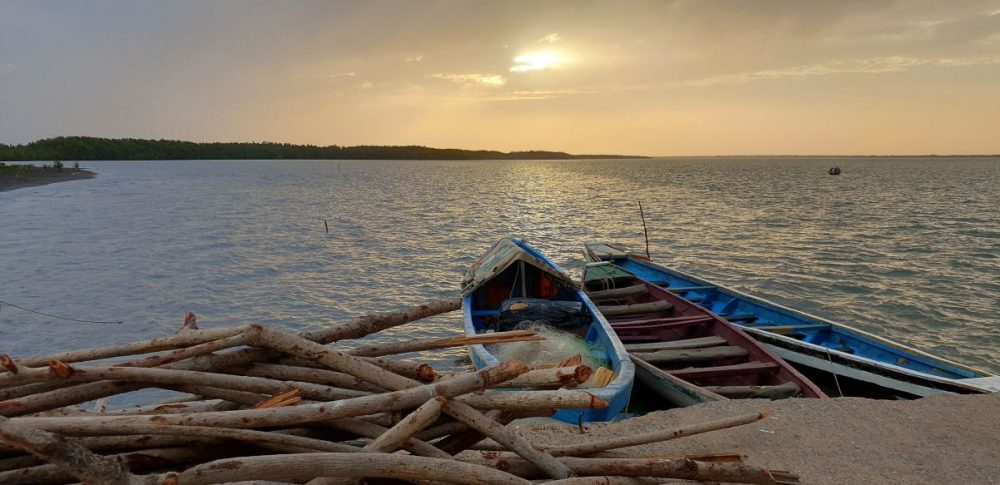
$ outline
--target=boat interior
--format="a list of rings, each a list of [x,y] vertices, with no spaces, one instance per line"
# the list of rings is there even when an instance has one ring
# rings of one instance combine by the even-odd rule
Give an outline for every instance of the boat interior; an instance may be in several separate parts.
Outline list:
[[[918,372],[954,379],[977,377],[974,373],[942,364],[929,358],[903,351],[869,338],[857,335],[845,329],[774,308],[766,304],[738,297],[711,285],[702,285],[631,258],[615,260],[615,264],[640,278],[665,289],[735,324],[748,328],[769,332],[826,348],[881,362],[889,363]]]
[[[632,355],[674,376],[726,397],[790,397],[804,392],[799,383],[801,376],[796,376],[746,334],[694,304],[639,279],[634,275],[610,263],[591,263],[585,269],[585,290],[611,325]],[[747,396],[749,386],[760,387]]]

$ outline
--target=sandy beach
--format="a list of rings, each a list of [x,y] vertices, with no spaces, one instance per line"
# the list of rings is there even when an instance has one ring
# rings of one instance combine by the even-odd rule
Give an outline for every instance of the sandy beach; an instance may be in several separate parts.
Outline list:
[[[29,171],[19,171],[16,177],[13,174],[5,172],[0,172],[0,192],[13,190],[26,187],[43,185],[60,182],[68,181],[89,179],[97,176],[94,172],[83,169],[78,170],[66,169],[59,171],[52,169],[45,171],[41,169],[37,169]]]
[[[728,401],[652,413],[617,423],[591,424],[588,428],[588,440],[607,435],[637,434],[655,429],[675,428],[747,413],[773,410],[773,416],[757,423],[656,444],[622,449],[631,457],[733,452],[744,455],[747,463],[798,473],[805,484],[892,483],[909,484],[960,483],[977,484],[1000,483],[1000,394],[987,395],[939,396],[912,401],[893,401],[846,398],[824,400],[794,399],[780,401],[750,400]],[[553,444],[569,444],[580,440],[578,427],[559,424],[526,424],[519,430],[532,440]]]

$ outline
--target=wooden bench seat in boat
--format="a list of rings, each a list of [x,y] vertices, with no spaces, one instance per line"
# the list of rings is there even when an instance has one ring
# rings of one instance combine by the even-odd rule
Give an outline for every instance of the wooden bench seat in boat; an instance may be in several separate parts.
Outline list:
[[[658,313],[671,311],[674,306],[670,303],[662,300],[652,301],[652,302],[623,305],[601,305],[597,307],[599,312],[609,319],[620,316]]]
[[[715,377],[735,376],[738,375],[768,373],[779,369],[779,365],[771,362],[749,362],[737,364],[698,368],[693,368],[674,370],[668,371],[673,376],[688,380]]]
[[[724,345],[728,342],[724,338],[717,336],[702,337],[663,342],[632,344],[625,345],[625,349],[630,353],[643,352],[653,352],[663,350],[688,349],[710,347]]]
[[[715,320],[710,316],[706,315],[704,316],[697,316],[673,318],[654,319],[650,319],[622,322],[614,321],[610,322],[613,328],[623,330],[647,330],[686,326],[713,322]]]
[[[786,382],[782,384],[770,386],[704,386],[703,389],[723,396],[732,399],[750,399],[759,398],[775,400],[789,398],[799,395],[802,391],[799,385],[794,382]]]
[[[652,364],[657,364],[667,366],[674,366],[682,364],[693,364],[725,360],[742,359],[748,356],[747,349],[735,346],[719,346],[717,347],[690,349],[663,350],[652,352],[637,352],[636,356]]]

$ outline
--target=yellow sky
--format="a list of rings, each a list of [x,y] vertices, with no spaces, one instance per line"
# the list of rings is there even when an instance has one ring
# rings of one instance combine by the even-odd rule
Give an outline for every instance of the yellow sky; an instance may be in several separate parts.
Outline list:
[[[19,143],[56,135],[191,139],[199,141],[271,141],[320,144],[403,144],[508,150],[544,149],[586,153],[622,153],[655,155],[1000,153],[1000,1],[932,2],[716,2],[712,1],[612,2],[48,2],[16,1],[0,3],[0,142]]]

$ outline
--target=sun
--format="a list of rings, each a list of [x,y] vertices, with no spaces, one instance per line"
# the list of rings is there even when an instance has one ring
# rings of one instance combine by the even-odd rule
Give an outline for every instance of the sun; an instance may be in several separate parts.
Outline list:
[[[522,72],[543,70],[560,66],[565,63],[564,57],[552,52],[538,52],[536,53],[527,53],[519,55],[514,58],[515,65],[510,68],[510,72]]]

